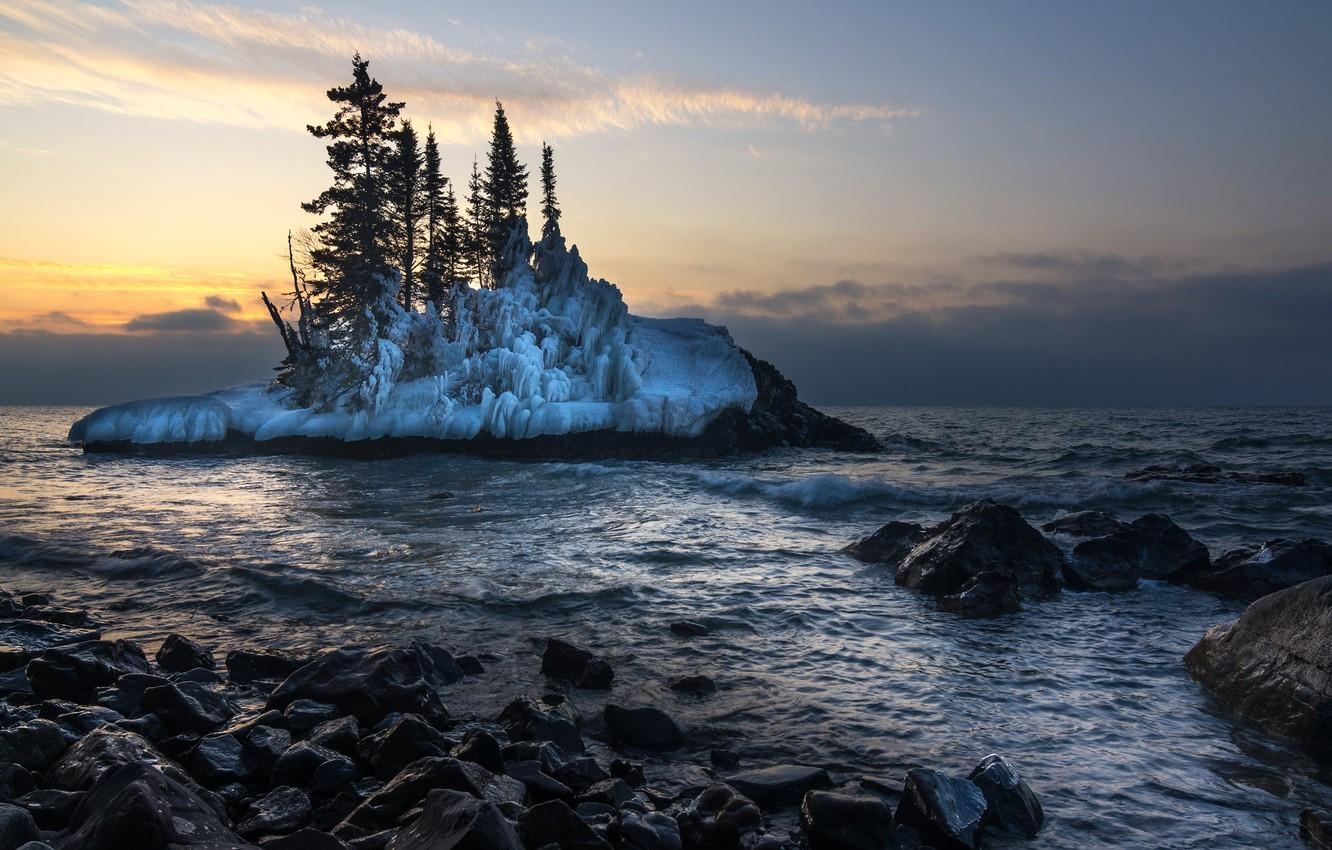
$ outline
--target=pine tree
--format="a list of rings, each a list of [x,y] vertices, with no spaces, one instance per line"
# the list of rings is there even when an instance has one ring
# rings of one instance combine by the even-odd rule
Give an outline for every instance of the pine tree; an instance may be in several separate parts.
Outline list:
[[[512,135],[502,104],[497,101],[487,167],[485,172],[484,193],[489,207],[488,236],[488,257],[494,282],[499,283],[507,269],[497,267],[511,231],[526,215],[528,170],[518,159]]]
[[[466,259],[464,270],[482,287],[488,287],[491,256],[489,248],[491,215],[477,160],[475,158],[468,185],[469,192],[467,217],[464,223],[463,240]]]
[[[555,192],[556,179],[553,164],[553,151],[551,147],[543,142],[542,147],[541,179],[542,191],[542,214],[543,218],[542,237],[548,236],[550,232],[558,227],[558,221],[561,215]]]
[[[395,148],[386,182],[388,187],[392,212],[392,226],[395,255],[401,274],[400,301],[405,308],[411,309],[415,304],[417,271],[422,264],[422,253],[419,249],[425,240],[424,230],[428,216],[427,168],[420,147],[418,137],[410,121],[404,120],[399,130],[394,134]]]
[[[368,61],[354,55],[352,84],[328,90],[327,97],[338,106],[335,116],[322,126],[308,125],[307,130],[317,138],[330,139],[327,162],[334,175],[333,185],[301,208],[308,212],[329,217],[311,228],[319,243],[311,250],[311,263],[317,275],[310,283],[311,296],[317,300],[322,320],[338,340],[361,323],[366,308],[374,304],[383,293],[383,281],[390,270],[392,223],[387,213],[384,172],[394,150],[388,141],[404,103],[387,101],[380,83],[368,75]]]
[[[441,211],[441,243],[439,251],[443,281],[450,287],[465,278],[466,252],[466,234],[451,181],[448,181]]]
[[[449,181],[443,176],[437,141],[432,129],[428,128],[424,151],[423,178],[425,213],[426,258],[421,277],[426,291],[426,297],[435,304],[437,309],[442,307],[446,281],[442,253],[444,238],[443,231],[446,226],[444,212],[445,196],[444,191]]]

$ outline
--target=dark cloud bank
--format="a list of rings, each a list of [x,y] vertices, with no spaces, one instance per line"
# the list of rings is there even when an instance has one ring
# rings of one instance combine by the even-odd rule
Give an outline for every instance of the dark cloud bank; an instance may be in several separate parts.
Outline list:
[[[796,382],[803,397],[816,404],[1103,405],[1332,404],[1332,263],[1286,270],[1167,277],[1171,264],[1088,255],[997,255],[977,262],[1034,279],[997,280],[986,284],[874,285],[850,281],[773,294],[730,292],[701,313],[728,326],[739,343],[775,364]],[[99,404],[134,398],[191,393],[269,377],[283,353],[275,334],[224,315],[227,304],[209,303],[210,308],[140,316],[125,325],[130,334],[12,332],[0,335],[0,402],[14,404]]]

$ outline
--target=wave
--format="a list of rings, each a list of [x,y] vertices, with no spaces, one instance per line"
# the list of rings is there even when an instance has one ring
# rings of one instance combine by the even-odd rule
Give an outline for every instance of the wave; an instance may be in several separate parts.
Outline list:
[[[206,568],[198,562],[148,545],[93,558],[86,565],[86,569],[104,578],[113,579],[147,579],[170,578],[202,574]]]
[[[265,601],[275,603],[280,607],[296,606],[319,613],[348,613],[362,609],[366,603],[362,597],[342,589],[321,578],[289,565],[259,565],[253,566],[233,565],[229,571],[230,577],[238,580],[252,590],[258,592]]]
[[[809,509],[829,509],[857,503],[880,501],[932,502],[936,499],[931,495],[875,479],[857,479],[834,473],[821,473],[787,481],[774,481],[734,474],[704,471],[696,473],[696,478],[706,489],[731,495],[759,495],[777,502]]]

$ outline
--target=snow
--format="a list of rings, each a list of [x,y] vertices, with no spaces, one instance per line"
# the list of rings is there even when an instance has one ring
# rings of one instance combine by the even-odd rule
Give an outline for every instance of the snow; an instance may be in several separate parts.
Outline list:
[[[697,319],[649,319],[630,315],[617,287],[591,277],[576,248],[567,249],[557,229],[536,246],[534,266],[522,262],[495,291],[458,287],[452,304],[451,335],[433,310],[407,311],[392,300],[392,288],[371,319],[376,333],[352,359],[362,382],[321,410],[296,406],[291,389],[258,383],[198,396],[136,401],[96,410],[72,426],[70,441],[155,443],[219,441],[232,431],[260,441],[297,436],[358,440],[388,437],[471,439],[483,433],[509,439],[609,430],[695,438],[725,409],[749,410],[758,394],[749,364],[726,330]],[[526,257],[530,244],[520,235],[509,250]]]

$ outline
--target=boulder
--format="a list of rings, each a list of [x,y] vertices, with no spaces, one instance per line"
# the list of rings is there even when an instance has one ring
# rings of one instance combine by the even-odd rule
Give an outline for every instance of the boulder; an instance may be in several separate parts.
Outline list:
[[[567,753],[581,753],[586,748],[574,723],[564,716],[544,710],[529,698],[522,697],[512,701],[498,716],[497,721],[511,739],[517,741],[552,741]]]
[[[809,850],[888,850],[897,846],[892,809],[879,797],[863,797],[825,791],[810,791],[804,797],[801,809],[801,825]]]
[[[243,782],[250,778],[252,772],[249,762],[245,759],[243,745],[235,736],[224,733],[216,733],[201,738],[189,755],[187,762],[196,778],[209,787],[217,787],[236,782]]]
[[[1041,530],[1049,534],[1057,534],[1080,539],[1107,536],[1127,529],[1129,525],[1108,512],[1099,510],[1085,510],[1067,514],[1041,526]]]
[[[1210,561],[1206,547],[1164,515],[1148,514],[1134,521],[1125,528],[1112,534],[1083,541],[1075,547],[1063,572],[1071,589],[1110,591],[1132,590],[1140,579],[1164,580],[1184,571],[1205,569]]]
[[[462,792],[446,789],[434,789],[427,795],[421,815],[409,826],[398,832],[387,845],[387,850],[449,850],[455,848],[470,850],[523,850],[524,846],[514,828],[493,803],[475,798]]]
[[[925,531],[921,539],[899,565],[896,575],[897,583],[938,596],[959,593],[971,578],[985,572],[992,572],[1012,578],[1023,595],[1042,595],[1058,591],[1063,557],[1059,550],[1026,522],[1016,509],[987,500],[965,506],[944,522]]]
[[[310,827],[305,827],[294,832],[271,840],[265,840],[262,850],[351,850],[350,846],[342,840],[326,832]]]
[[[1306,809],[1301,812],[1299,830],[1301,838],[1320,850],[1332,850],[1332,815],[1325,811]]]
[[[25,809],[41,829],[52,830],[60,829],[66,826],[72,813],[87,792],[47,788],[33,790],[12,801],[17,805]]]
[[[654,750],[668,750],[677,748],[684,742],[685,731],[681,725],[661,709],[649,706],[625,708],[614,704],[606,704],[604,711],[604,717],[611,735],[621,743],[633,747]]]
[[[178,850],[183,847],[203,850],[255,850],[226,827],[216,811],[188,788],[166,776],[153,765],[137,763],[125,766],[103,777],[74,810],[68,827],[53,843],[62,850]]]
[[[986,813],[986,800],[980,789],[971,781],[947,777],[932,770],[916,768],[908,771],[902,797],[895,814],[895,820],[898,825],[911,826],[920,836],[922,845],[928,844],[940,850],[977,850],[981,847],[984,817]]]
[[[142,704],[144,694],[148,688],[168,684],[168,679],[157,675],[142,673],[130,673],[120,677],[112,687],[99,689],[97,696],[98,704],[112,709],[127,717],[136,717],[143,712]]]
[[[472,762],[496,773],[502,773],[504,769],[500,743],[496,737],[487,731],[474,729],[465,734],[463,741],[453,754],[458,759]]]
[[[104,726],[90,733],[68,748],[60,758],[44,775],[50,786],[69,791],[85,791],[91,789],[105,776],[128,764],[150,764],[170,774],[178,781],[185,781],[178,766],[156,749],[148,740],[137,734],[114,726]]]
[[[390,712],[411,712],[421,715],[431,722],[441,722],[448,716],[436,690],[463,678],[463,674],[447,651],[429,644],[414,642],[409,647],[347,648],[327,651],[289,676],[269,697],[268,708],[283,709],[297,699],[309,699],[334,705],[341,713],[354,715],[362,723],[374,724]]]
[[[359,725],[353,716],[345,716],[324,721],[312,729],[306,739],[311,743],[325,747],[347,755],[355,755],[357,745],[361,739]]]
[[[331,793],[359,777],[359,772],[350,758],[332,750],[305,742],[299,742],[287,748],[274,764],[271,775],[272,784],[309,788],[319,793]]]
[[[233,733],[242,744],[246,761],[261,773],[270,771],[276,762],[292,743],[290,734],[287,730],[261,725],[256,725]],[[311,743],[322,744],[322,742],[314,740],[312,735]]]
[[[490,773],[477,765],[449,758],[424,758],[405,767],[391,780],[360,803],[333,831],[341,837],[350,837],[354,829],[369,833],[394,826],[404,814],[421,803],[429,790],[440,788],[456,791],[478,798],[485,798],[485,789],[493,778]]]
[[[10,762],[18,764],[31,771],[44,771],[64,753],[67,747],[67,741],[59,726],[52,721],[39,718],[0,730],[0,762]]]
[[[9,801],[31,790],[34,785],[32,776],[30,771],[21,765],[10,762],[1,762],[0,767],[0,801]]]
[[[989,754],[982,760],[967,778],[980,789],[986,800],[986,811],[985,822],[1003,831],[1033,839],[1040,830],[1044,821],[1044,813],[1038,798],[1009,761],[999,754]]]
[[[312,811],[310,800],[304,792],[291,786],[279,786],[251,804],[246,816],[237,824],[236,831],[245,836],[254,836],[290,833],[305,825],[311,819]]]
[[[96,687],[111,685],[127,673],[148,673],[148,662],[141,648],[127,640],[107,641],[98,640],[50,648],[28,663],[25,673],[34,693],[41,699],[67,699],[84,704],[95,702]]]
[[[1332,545],[1316,539],[1309,538],[1302,540],[1272,539],[1257,547],[1249,547],[1228,551],[1211,564],[1184,570],[1172,576],[1172,581],[1218,595],[1250,602],[1268,594],[1332,573]]]
[[[614,828],[617,839],[617,846],[623,850],[681,850],[682,842],[679,826],[673,818],[661,812],[642,813],[626,810],[620,813],[619,819]]]
[[[895,567],[907,556],[921,538],[925,529],[919,524],[900,521],[891,521],[872,534],[845,547],[842,551],[862,562],[876,564],[889,564]]]
[[[308,699],[296,699],[286,706],[283,716],[287,728],[293,735],[300,736],[312,730],[320,724],[338,717],[339,713],[338,708],[331,704]]]
[[[682,637],[697,637],[706,635],[710,632],[706,625],[692,621],[682,621],[671,622],[670,629],[673,634]]]
[[[390,779],[406,766],[422,758],[443,756],[448,750],[449,746],[443,735],[418,715],[408,713],[401,716],[388,728],[362,739],[356,747],[356,753],[360,761],[370,767],[375,776],[386,780]]]
[[[757,397],[747,414],[733,409],[725,411],[707,428],[702,441],[722,443],[716,454],[748,453],[765,451],[778,446],[821,447],[854,452],[878,452],[883,446],[869,432],[816,410],[798,399],[795,385],[771,364],[741,349],[751,369],[757,390]]]
[[[286,652],[270,651],[233,650],[225,656],[225,664],[230,680],[237,684],[247,684],[255,682],[280,682],[305,665],[309,659],[299,658]]]
[[[527,848],[539,848],[549,844],[556,844],[562,850],[611,850],[611,845],[600,837],[565,803],[559,800],[551,800],[529,808],[518,819],[518,833]]]
[[[612,778],[610,774],[602,768],[594,758],[588,757],[579,757],[571,759],[558,767],[551,774],[553,778],[569,787],[577,794],[581,794],[599,783]]]
[[[708,848],[712,850],[733,850],[753,846],[754,840],[762,831],[762,815],[757,805],[728,785],[717,782],[706,789],[676,816],[683,847],[689,848]]]
[[[574,793],[572,789],[549,774],[541,762],[534,760],[506,761],[506,773],[523,783],[526,791],[534,800],[543,801],[554,799],[567,800],[574,798]]]
[[[939,597],[939,610],[975,618],[990,618],[1020,610],[1020,597],[1017,583],[1011,576],[991,571],[986,571],[973,576],[956,592]]]
[[[677,678],[671,681],[669,686],[672,690],[698,697],[706,697],[716,692],[717,688],[715,683],[710,677],[700,674],[696,674]]]
[[[1326,576],[1265,596],[1250,605],[1237,620],[1213,627],[1184,657],[1189,674],[1238,714],[1270,730],[1297,740],[1325,756],[1332,755],[1332,576]]]
[[[27,842],[40,840],[42,836],[31,814],[21,807],[0,802],[0,850],[14,850]]]
[[[748,771],[728,777],[725,783],[759,804],[778,803],[787,803],[801,800],[808,791],[830,787],[833,783],[824,769],[811,766],[784,764]]]
[[[201,645],[177,633],[171,633],[164,640],[155,657],[159,667],[169,672],[183,673],[197,668],[214,669],[215,661],[211,652]]]
[[[226,698],[210,689],[207,685],[195,682],[169,683],[146,689],[143,696],[143,709],[156,715],[168,730],[179,733],[205,734],[219,727],[236,713],[236,709]]]
[[[608,662],[602,657],[557,638],[548,638],[542,658],[541,674],[571,684],[576,687],[592,689],[610,689],[615,674]]]
[[[17,651],[8,655],[12,660],[25,662],[49,649],[60,646],[96,641],[102,636],[97,628],[70,627],[47,622],[23,619],[0,620],[0,645]],[[6,666],[6,672],[14,667],[10,661]]]

